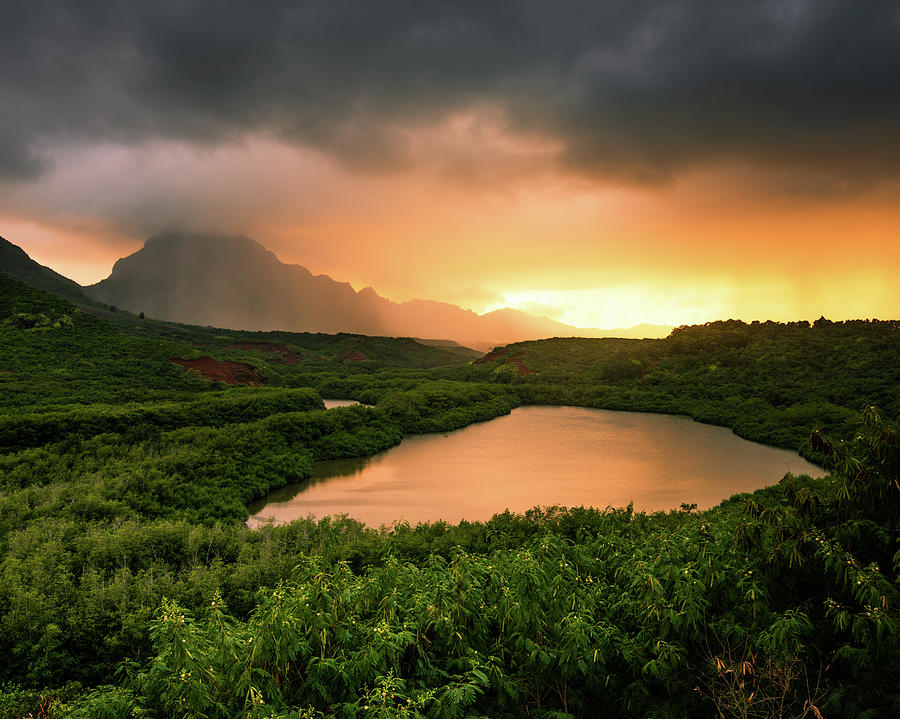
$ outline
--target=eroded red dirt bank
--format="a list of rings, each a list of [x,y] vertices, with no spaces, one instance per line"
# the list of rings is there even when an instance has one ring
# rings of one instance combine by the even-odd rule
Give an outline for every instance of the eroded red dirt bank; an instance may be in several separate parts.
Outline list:
[[[186,369],[192,369],[198,371],[204,378],[232,385],[260,386],[264,382],[254,367],[248,363],[226,360],[216,360],[210,356],[193,359],[170,358],[170,361]]]
[[[524,353],[519,353],[509,357],[505,357],[506,348],[494,350],[480,359],[475,361],[475,364],[481,365],[490,363],[494,361],[501,360],[506,363],[515,365],[519,376],[524,376],[535,372],[526,366],[523,361]]]

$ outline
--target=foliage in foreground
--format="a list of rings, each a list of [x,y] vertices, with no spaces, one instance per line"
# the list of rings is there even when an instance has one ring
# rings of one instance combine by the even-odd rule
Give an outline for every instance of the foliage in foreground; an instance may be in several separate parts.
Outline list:
[[[237,333],[130,321],[114,326],[0,277],[0,429],[6,427],[0,474],[0,715],[123,716],[597,716],[895,716],[898,712],[898,442],[895,427],[863,407],[875,401],[894,418],[900,408],[897,323],[714,324],[679,330],[666,340],[554,340],[509,348],[485,363],[426,369],[446,355],[390,339]],[[795,478],[703,513],[557,510],[498,516],[486,523],[367,529],[347,518],[246,530],[246,502],[272,488],[306,477],[315,459],[372,454],[412,432],[447,430],[503,414],[522,401],[683,412],[771,443],[796,447],[816,428],[810,452],[835,471],[826,481]],[[227,389],[176,368],[168,358],[190,355],[198,338],[212,355],[255,363],[269,389]],[[255,339],[284,344],[298,364],[279,364],[267,350],[232,347]],[[315,391],[376,404],[325,412]],[[351,364],[339,358],[365,340],[374,359]],[[520,360],[534,373],[517,375]]]
[[[503,514],[486,523],[402,525],[376,533],[350,521],[297,522],[258,533],[226,528],[173,527],[155,545],[172,562],[164,598],[145,607],[149,641],[146,654],[122,665],[116,681],[64,702],[58,711],[73,716],[591,717],[596,716],[893,716],[900,708],[900,644],[895,607],[900,599],[900,557],[896,525],[898,438],[895,428],[870,411],[855,440],[830,445],[836,473],[824,481],[787,476],[780,484],[701,513],[689,510],[647,515],[627,510],[534,510],[523,516]],[[146,593],[148,557],[132,556],[118,580]],[[140,546],[148,531],[137,527],[119,547],[93,547],[92,562],[114,561],[130,540]]]
[[[379,554],[362,565],[316,552],[300,556],[285,581],[261,592],[246,619],[229,612],[218,591],[192,613],[166,600],[152,625],[153,656],[146,662],[125,665],[120,685],[101,688],[69,706],[75,715],[228,716],[290,716],[301,709],[310,716],[661,716],[891,716],[899,709],[900,647],[895,607],[900,597],[896,530],[871,521],[872,533],[854,531],[843,518],[862,510],[869,492],[896,504],[897,434],[871,413],[855,445],[842,450],[868,472],[867,487],[846,491],[863,480],[840,471],[824,484],[788,476],[779,486],[702,513],[685,511],[647,516],[627,510],[552,510],[505,516],[468,528],[397,526],[392,533],[369,537]],[[478,548],[450,542],[469,533],[467,544],[487,530],[488,544]],[[893,549],[889,565],[880,566],[876,558]]]

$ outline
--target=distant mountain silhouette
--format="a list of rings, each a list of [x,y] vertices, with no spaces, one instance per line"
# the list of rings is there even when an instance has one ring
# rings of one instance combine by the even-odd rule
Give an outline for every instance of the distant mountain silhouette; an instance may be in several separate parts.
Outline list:
[[[380,296],[370,287],[358,291],[325,275],[314,275],[302,266],[285,264],[261,245],[243,235],[215,235],[168,232],[149,238],[138,252],[117,261],[108,279],[84,288],[43,267],[52,275],[91,299],[161,320],[236,329],[300,331],[451,339],[465,345],[482,348],[492,345],[557,336],[604,336],[637,337],[665,335],[670,328],[644,325],[630,330],[582,329],[510,308],[481,315],[448,303],[423,300],[395,303]]]
[[[0,271],[28,285],[80,303],[89,302],[88,298],[82,293],[82,287],[75,282],[38,263],[29,257],[26,252],[16,245],[0,237]]]

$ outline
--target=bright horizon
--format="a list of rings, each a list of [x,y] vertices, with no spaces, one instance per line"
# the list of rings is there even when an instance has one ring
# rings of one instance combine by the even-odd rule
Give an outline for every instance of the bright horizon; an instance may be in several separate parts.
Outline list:
[[[0,134],[0,234],[38,261],[84,285],[107,277],[115,260],[138,250],[147,237],[167,229],[247,234],[282,259],[399,302],[417,298],[449,302],[480,313],[509,306],[579,327],[624,328],[642,323],[676,325],[718,321],[900,318],[900,93],[889,69],[900,65],[900,10],[871,5],[763,3],[753,7],[653,1],[619,7],[578,1],[557,12],[542,4],[525,2],[509,8],[356,8],[354,18],[324,9],[312,19],[278,2],[255,14],[224,9],[213,19],[192,10],[174,14],[136,5],[133,19],[93,17],[87,8],[45,17],[25,6],[11,14],[0,89],[7,118]]]

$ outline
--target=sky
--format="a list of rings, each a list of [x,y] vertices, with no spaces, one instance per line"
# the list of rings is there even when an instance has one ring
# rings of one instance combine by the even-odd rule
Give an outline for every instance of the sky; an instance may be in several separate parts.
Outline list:
[[[582,327],[627,327],[638,323],[689,324],[725,319],[900,318],[900,4],[892,0],[494,0],[350,2],[346,0],[85,0],[81,2],[0,0],[5,36],[0,48],[0,235],[24,248],[34,259],[85,285],[107,277],[115,260],[139,249],[146,237],[167,230],[245,233],[281,258],[397,301],[419,298],[448,301],[481,313],[509,305]]]

